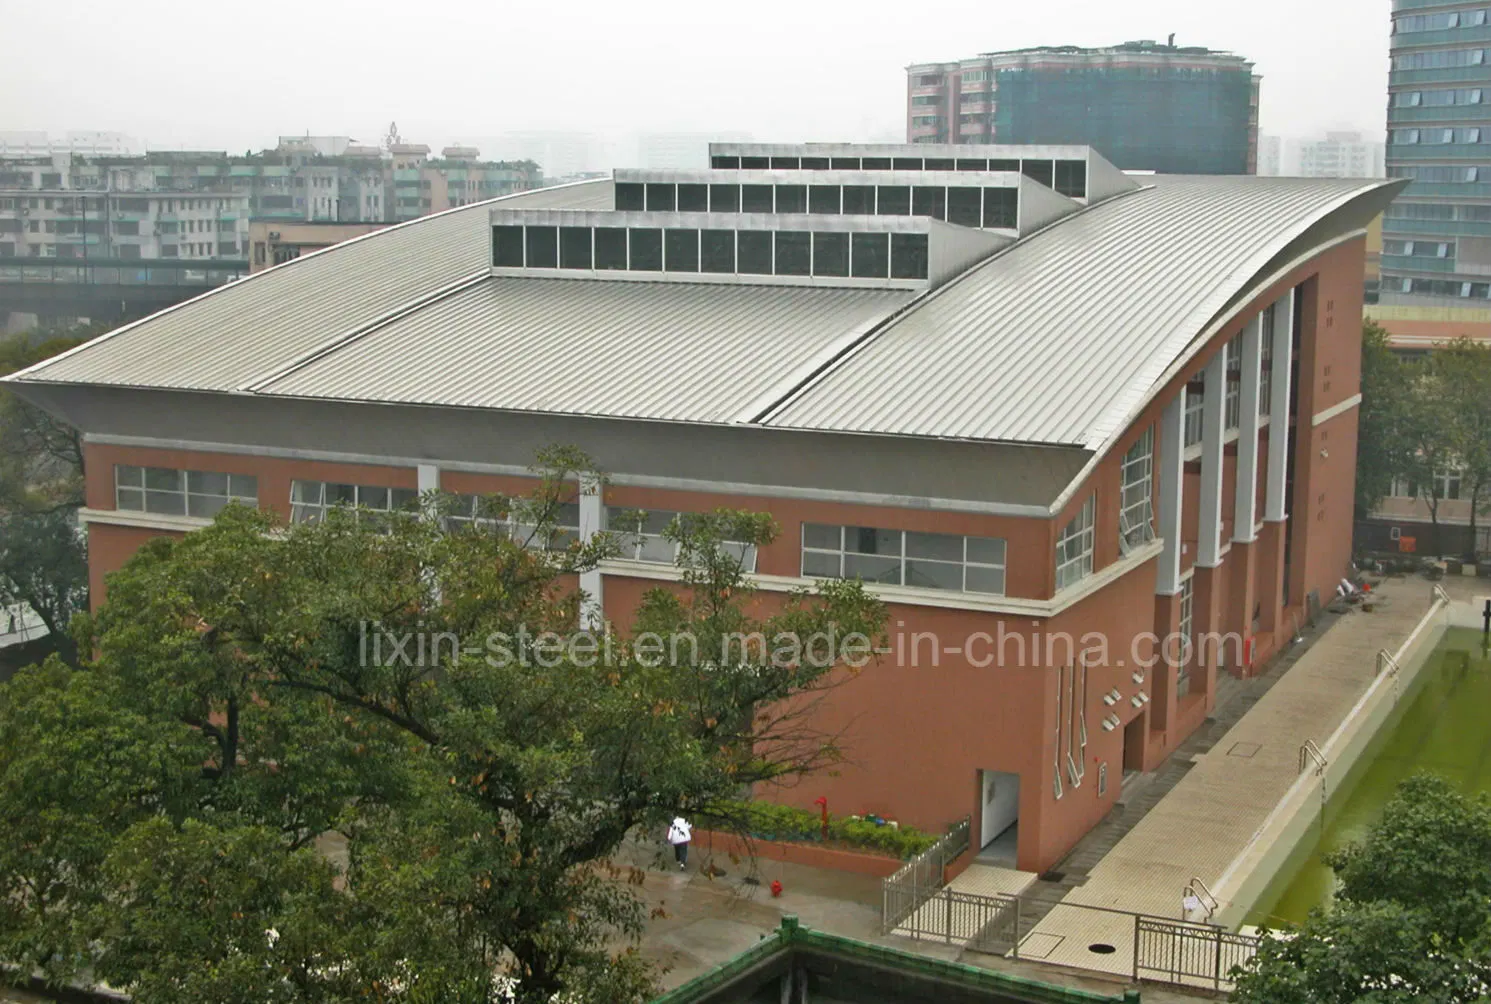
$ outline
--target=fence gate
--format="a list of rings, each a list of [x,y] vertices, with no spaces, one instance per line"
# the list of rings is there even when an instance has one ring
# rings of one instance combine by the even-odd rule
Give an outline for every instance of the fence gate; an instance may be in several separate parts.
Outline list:
[[[1208,986],[1217,990],[1230,989],[1232,985],[1231,970],[1256,954],[1260,941],[1257,936],[1234,933],[1212,925],[1174,921],[1149,916],[1135,916],[1133,979],[1145,979],[1179,985]]]

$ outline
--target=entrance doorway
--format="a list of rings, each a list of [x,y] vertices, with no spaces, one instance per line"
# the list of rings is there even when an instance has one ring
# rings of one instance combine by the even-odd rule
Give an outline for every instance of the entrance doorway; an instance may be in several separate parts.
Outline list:
[[[995,771],[981,771],[981,824],[979,861],[987,863],[997,863],[1014,867],[1018,837],[1018,818],[1020,779],[1018,774]]]
[[[1125,777],[1143,770],[1148,716],[1147,711],[1135,717],[1123,730],[1123,771]]]

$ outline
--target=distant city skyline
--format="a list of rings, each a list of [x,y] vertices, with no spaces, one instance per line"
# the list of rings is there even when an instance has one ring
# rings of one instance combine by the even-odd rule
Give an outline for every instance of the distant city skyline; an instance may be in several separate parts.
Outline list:
[[[56,0],[48,4],[5,4],[6,36],[18,43],[0,67],[0,91],[11,96],[0,116],[0,130],[110,130],[138,137],[155,149],[202,148],[236,153],[271,146],[281,133],[343,134],[374,143],[391,121],[432,147],[536,130],[586,134],[622,144],[640,134],[748,134],[763,142],[894,140],[904,136],[905,68],[914,63],[961,58],[971,52],[1041,45],[1104,45],[1127,39],[1166,39],[1235,52],[1254,62],[1264,80],[1259,127],[1269,134],[1309,136],[1340,128],[1371,133],[1382,128],[1388,64],[1389,0],[1262,1],[1230,8],[1185,0],[1136,0],[1120,5],[1081,0],[1055,11],[1039,5],[1000,5],[996,12],[971,0],[929,0],[912,9],[830,1],[814,5],[762,0],[749,12],[671,0],[654,0],[644,12],[583,0],[562,6],[456,3],[427,18],[381,0],[364,0],[353,17],[337,5],[260,0],[251,15],[174,0],[139,0],[127,6]],[[137,35],[148,24],[149,48],[118,44]]]

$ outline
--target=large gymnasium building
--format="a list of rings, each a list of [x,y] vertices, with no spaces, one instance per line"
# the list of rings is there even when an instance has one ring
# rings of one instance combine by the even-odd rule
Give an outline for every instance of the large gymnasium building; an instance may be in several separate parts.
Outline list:
[[[476,204],[386,229],[263,272],[108,334],[9,379],[11,389],[81,429],[86,436],[88,530],[94,594],[147,538],[199,529],[231,497],[304,520],[343,500],[383,509],[432,487],[463,494],[522,490],[537,449],[556,442],[583,447],[611,477],[603,495],[581,493],[572,518],[582,536],[635,509],[666,515],[725,506],[771,512],[783,533],[752,557],[755,581],[768,598],[829,577],[862,577],[889,606],[894,636],[936,635],[940,651],[907,644],[833,692],[821,711],[825,728],[845,730],[845,769],[773,797],[806,804],[823,794],[835,812],[872,812],[932,830],[971,815],[975,847],[1004,846],[1022,870],[1046,870],[1114,805],[1126,773],[1152,769],[1208,716],[1218,673],[1245,674],[1270,656],[1344,573],[1350,560],[1365,232],[1401,182],[1125,175],[1086,147],[713,146],[709,170],[635,172]],[[666,544],[648,539],[581,583],[610,620],[625,625],[645,590],[680,578]],[[1146,668],[1150,636],[1235,634],[1242,643]],[[994,652],[964,639],[1104,635],[1107,655],[1036,644]]]

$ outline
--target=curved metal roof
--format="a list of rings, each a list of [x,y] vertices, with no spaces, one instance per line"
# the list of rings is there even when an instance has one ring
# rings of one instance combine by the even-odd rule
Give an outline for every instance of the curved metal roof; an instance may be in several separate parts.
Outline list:
[[[450,210],[374,232],[253,275],[120,328],[23,373],[26,380],[86,383],[176,389],[235,391],[307,352],[462,279],[486,272],[490,265],[489,216],[494,204],[522,208],[612,208],[612,181],[605,179],[519,193]]]
[[[1242,177],[1155,177],[1151,186],[1091,208],[1013,246],[927,298],[881,330],[766,416],[763,424],[775,427],[927,437],[1075,445],[1097,449],[1228,303],[1255,281],[1260,271],[1295,239],[1338,210],[1361,199],[1387,201],[1399,186],[1394,182]]]

